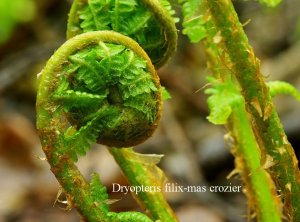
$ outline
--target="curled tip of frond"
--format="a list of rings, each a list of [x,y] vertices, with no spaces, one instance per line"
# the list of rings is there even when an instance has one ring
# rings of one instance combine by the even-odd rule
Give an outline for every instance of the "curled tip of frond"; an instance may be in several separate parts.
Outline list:
[[[160,119],[162,94],[158,76],[149,58],[142,48],[133,40],[125,36],[112,31],[95,31],[78,35],[61,46],[51,58],[44,69],[39,88],[41,95],[48,95],[43,98],[38,95],[38,109],[46,109],[41,101],[47,99],[54,107],[46,110],[52,118],[59,111],[66,118],[56,117],[62,129],[55,129],[56,135],[63,135],[62,143],[69,149],[60,151],[62,154],[67,153],[76,161],[78,155],[84,155],[92,143],[97,141],[106,145],[118,147],[128,147],[136,145],[150,137],[156,128]],[[49,79],[55,80],[49,88]],[[68,125],[65,121],[69,121],[69,127],[63,127]],[[48,127],[48,121],[44,124]]]

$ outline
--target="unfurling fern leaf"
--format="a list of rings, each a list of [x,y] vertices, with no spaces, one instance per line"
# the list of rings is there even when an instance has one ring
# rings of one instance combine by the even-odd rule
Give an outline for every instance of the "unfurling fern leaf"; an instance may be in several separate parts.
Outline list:
[[[165,63],[176,49],[177,33],[175,25],[176,18],[171,17],[175,14],[167,0],[74,0],[69,17],[67,36],[69,40],[59,48],[47,63],[41,74],[37,99],[37,126],[44,151],[55,175],[72,203],[77,209],[84,220],[91,222],[153,222],[145,214],[135,212],[115,213],[109,213],[107,192],[97,175],[93,174],[91,181],[88,184],[77,168],[75,162],[90,149],[92,143],[97,142],[106,145],[117,147],[127,147],[139,144],[151,136],[158,124],[161,114],[161,105],[162,90],[154,66],[158,67]],[[152,218],[171,222],[175,222],[176,218],[167,203],[162,193],[144,193],[141,199]],[[121,167],[127,168],[128,179],[134,178],[138,185],[152,185],[156,178],[149,179],[151,174],[160,175],[156,166],[151,169],[156,169],[153,173],[148,166],[138,162],[131,161],[123,156]],[[110,152],[114,155],[121,154],[125,149],[117,149],[118,151]]]
[[[91,32],[77,36],[66,43],[58,50],[55,55],[45,68],[42,75],[48,77],[48,73],[56,77],[59,81],[54,83],[51,89],[43,85],[49,83],[42,77],[40,85],[40,91],[47,91],[55,109],[65,113],[67,118],[77,132],[72,135],[68,135],[63,142],[68,144],[74,147],[67,152],[71,152],[74,160],[77,154],[86,152],[88,144],[97,141],[108,145],[126,147],[137,144],[149,137],[155,128],[160,117],[161,103],[161,91],[159,81],[155,71],[149,59],[141,48],[132,40],[120,34],[108,31],[104,32]],[[54,66],[52,60],[58,59],[65,63],[59,63],[58,67]],[[58,72],[54,70],[62,70]],[[74,141],[78,141],[77,145]]]

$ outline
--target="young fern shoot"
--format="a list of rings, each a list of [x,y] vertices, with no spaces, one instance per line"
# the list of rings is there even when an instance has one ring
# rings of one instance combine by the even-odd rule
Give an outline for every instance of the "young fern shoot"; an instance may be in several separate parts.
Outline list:
[[[61,185],[71,205],[77,208],[83,219],[90,222],[136,222],[147,222],[156,221],[173,222],[177,221],[176,217],[166,201],[162,193],[143,193],[140,197],[141,205],[147,209],[152,219],[140,212],[126,212],[118,213],[110,212],[107,203],[107,193],[98,176],[94,173],[89,184],[77,169],[75,164],[79,156],[84,155],[90,148],[91,144],[97,142],[118,148],[110,149],[112,153],[130,182],[135,185],[158,184],[162,182],[151,175],[153,170],[161,172],[155,165],[146,163],[152,158],[140,157],[130,149],[118,149],[122,147],[130,147],[138,144],[150,137],[157,126],[161,115],[162,97],[162,88],[152,62],[158,67],[167,61],[176,48],[177,35],[175,25],[175,21],[172,17],[173,12],[168,1],[139,1],[135,0],[125,1],[109,1],[93,0],[85,1],[75,0],[70,13],[68,27],[68,41],[61,46],[50,59],[41,73],[37,98],[37,127],[43,148],[52,171]],[[144,164],[139,159],[147,160]],[[123,24],[124,19],[128,22]]]
[[[151,0],[109,1],[91,0],[87,1],[79,0],[75,0],[72,6],[69,16],[67,36],[69,38],[75,35],[95,30],[112,30],[123,34],[129,36],[139,43],[148,55],[156,68],[161,66],[168,61],[170,57],[175,51],[177,44],[177,30],[174,23],[179,20],[173,17],[174,13],[168,0]],[[161,177],[157,177],[154,172],[160,171],[156,166],[148,163],[150,159],[146,158],[137,159],[138,154],[130,149],[119,149],[111,148],[110,151],[126,176],[130,184],[137,186],[152,186],[155,184],[160,187],[164,181]],[[143,208],[155,219],[167,222],[177,221],[176,217],[161,192],[140,192],[137,196],[138,201]],[[148,109],[146,104],[142,109]],[[140,100],[139,103],[144,103]]]
[[[233,76],[235,77],[241,89],[241,92],[245,100],[245,104],[246,110],[249,114],[253,131],[254,131],[256,140],[260,148],[262,159],[262,164],[267,161],[267,157],[271,157],[274,164],[267,169],[275,184],[281,195],[283,204],[283,212],[289,221],[300,221],[300,211],[298,209],[300,205],[300,173],[296,156],[292,146],[288,141],[280,120],[273,104],[271,96],[263,75],[261,74],[259,60],[256,58],[240,23],[231,1],[230,0],[210,1],[205,0],[205,7],[210,15],[210,19],[213,23],[215,28],[220,31],[218,33],[220,41],[215,43],[218,47],[223,49],[223,53],[227,54]]]
[[[92,195],[92,190],[97,189],[86,182],[74,164],[79,156],[84,154],[96,140],[116,146],[125,145],[130,146],[144,140],[151,135],[159,120],[161,108],[161,93],[158,78],[149,58],[136,42],[125,36],[109,31],[97,31],[79,35],[69,40],[55,52],[43,70],[39,82],[39,90],[37,100],[37,125],[44,151],[51,166],[51,169],[59,181],[65,191],[79,211],[89,221],[112,221],[106,212],[102,210],[103,203]],[[101,79],[104,76],[95,76],[99,72],[93,72],[94,69],[102,70],[104,75],[109,72],[114,75]],[[132,85],[142,80],[144,84],[135,90],[129,90]],[[146,102],[148,109],[144,111],[139,111]],[[140,100],[138,90],[144,90]],[[98,77],[98,81],[92,80]]]

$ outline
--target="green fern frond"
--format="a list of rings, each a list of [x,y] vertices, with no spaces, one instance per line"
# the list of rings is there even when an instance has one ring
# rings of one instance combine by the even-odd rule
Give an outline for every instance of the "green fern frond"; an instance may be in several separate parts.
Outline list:
[[[89,108],[95,104],[95,103],[100,105],[107,97],[108,95],[108,90],[104,90],[101,92],[97,94],[87,92],[77,91],[70,89],[70,85],[65,76],[63,74],[60,78],[61,83],[55,91],[52,96],[53,100],[57,102],[58,102],[65,112],[68,112],[72,110],[72,108],[80,108],[82,109]]]
[[[196,43],[206,37],[206,30],[204,26],[205,22],[203,15],[204,14],[200,14],[200,10],[201,0],[179,0],[179,2],[182,6],[182,11],[184,19],[183,18],[183,23],[182,23],[184,28],[183,30],[183,34],[187,35],[191,41],[192,43]]]
[[[97,55],[104,58],[107,57],[112,57],[117,55],[121,53],[125,48],[125,46],[121,45],[107,43],[101,42],[99,42],[99,44],[100,48],[97,51]]]
[[[97,141],[106,145],[121,147],[127,147],[140,143],[142,139],[151,135],[160,117],[161,95],[161,91],[157,75],[148,57],[138,44],[129,38],[117,33],[109,31],[89,33],[83,34],[70,40],[67,44],[79,44],[76,38],[83,38],[89,36],[94,42],[81,46],[77,46],[69,51],[61,51],[68,54],[63,54],[59,60],[64,62],[60,64],[60,71],[57,77],[58,82],[54,83],[56,87],[51,87],[51,99],[56,106],[49,106],[49,112],[55,111],[55,115],[64,115],[66,123],[62,128],[57,131],[61,136],[64,129],[68,129],[68,124],[72,125],[70,126],[65,135],[65,140],[61,139],[62,147],[69,147],[69,149],[62,149],[61,154],[67,153],[75,161],[89,149],[91,144]],[[109,34],[113,36],[112,42],[107,42],[106,38]],[[100,41],[93,40],[94,34]],[[46,78],[44,82],[51,83]],[[128,42],[134,44],[131,47]],[[120,42],[124,41],[122,45]]]
[[[207,118],[209,121],[215,124],[225,124],[232,111],[233,107],[233,106],[238,105],[243,101],[243,97],[241,95],[236,86],[230,78],[228,78],[225,82],[221,82],[212,77],[208,79],[209,81],[213,86],[213,87],[206,90],[205,91],[206,94],[210,95],[208,99],[207,99],[210,112],[209,116]]]
[[[127,99],[131,97],[135,97],[142,94],[147,93],[149,93],[157,91],[157,88],[151,80],[151,76],[149,76],[145,71],[144,73],[140,73],[140,74],[137,78],[133,79],[123,78],[120,80],[120,88],[122,89],[124,97],[124,99]]]
[[[62,142],[63,141],[65,149],[60,150],[61,153],[68,153],[71,157],[74,162],[78,161],[78,157],[85,155],[87,151],[91,148],[91,144],[95,143],[99,137],[99,135],[103,134],[103,131],[111,127],[114,127],[118,120],[117,116],[119,115],[119,111],[116,107],[112,107],[102,106],[97,112],[93,113],[82,120],[82,124],[86,124],[77,129],[72,126],[69,127],[64,134]]]
[[[69,57],[70,64],[67,67],[76,67],[76,73],[69,74],[72,78],[73,83],[62,85],[59,89],[59,95],[55,97],[65,101],[70,101],[70,103],[65,103],[65,106],[73,108],[80,107],[78,110],[74,109],[70,110],[73,114],[79,113],[81,116],[84,111],[89,117],[93,111],[98,109],[102,102],[107,103],[113,101],[116,103],[124,101],[124,105],[135,109],[145,114],[146,118],[149,122],[153,122],[155,118],[156,103],[155,93],[158,89],[148,72],[146,61],[136,55],[131,51],[122,46],[100,42],[99,45],[81,51]],[[85,101],[80,102],[80,97],[88,99]],[[73,88],[79,89],[82,91],[74,91]],[[77,100],[72,97],[78,95]],[[90,102],[97,101],[94,105]],[[153,103],[149,103],[149,100],[153,100]],[[88,106],[88,110],[84,108]],[[109,91],[114,92],[109,94]],[[78,102],[74,104],[71,102]]]
[[[62,94],[57,94],[53,95],[53,99],[59,101],[65,105],[63,106],[67,109],[65,110],[70,110],[70,108],[79,107],[90,106],[96,103],[100,104],[103,100],[107,98],[107,96],[108,92],[106,92],[102,95],[97,95],[89,93],[71,90],[67,90]]]
[[[74,162],[78,162],[78,157],[81,156],[85,155],[88,150],[90,149],[91,145],[92,144],[96,142],[100,130],[102,130],[98,128],[100,127],[94,128],[96,120],[97,119],[94,119],[86,124],[86,125],[82,127],[77,131],[73,127],[69,127],[65,134],[65,136],[63,140],[64,147],[68,147],[67,148],[63,149],[59,152],[69,154],[71,158]],[[67,136],[69,134],[73,132],[74,134]]]
[[[271,96],[274,97],[277,95],[288,95],[292,96],[299,101],[300,101],[300,93],[297,88],[296,88],[292,85],[286,82],[282,81],[272,81],[267,83],[268,86],[270,91],[269,91]]]
[[[67,69],[76,70],[76,78],[79,82],[83,82],[90,91],[97,92],[102,91],[104,87],[113,77],[117,80],[120,75],[115,76],[115,72],[110,72],[112,67],[117,67],[118,58],[125,55],[120,55],[125,49],[125,47],[121,45],[111,44],[105,44],[100,42],[98,46],[94,46],[93,48],[88,48],[76,53],[76,54],[69,56],[70,65]],[[122,58],[123,64],[125,58]],[[78,68],[71,68],[76,67]]]
[[[71,56],[70,55],[69,60],[73,63],[72,66],[79,66],[79,67],[76,74],[76,78],[79,82],[83,82],[90,91],[96,92],[100,90],[102,85],[105,85],[106,82],[105,75],[107,73],[105,69],[97,60],[94,60],[87,58],[88,60],[85,59],[78,56]]]
[[[89,0],[87,5],[79,11],[78,10],[79,17],[82,22],[81,22],[80,26],[85,32],[97,30],[108,30],[109,28],[110,22],[111,24],[109,13],[105,13],[110,10],[109,6],[110,7],[109,1],[101,0]],[[77,1],[76,0],[75,5],[76,3],[81,1]]]
[[[102,184],[98,174],[94,173],[93,172],[92,177],[90,183],[91,195],[94,200],[95,203],[98,209],[99,207],[101,211],[107,213],[109,212],[109,206],[107,202],[108,198],[109,198],[108,196],[106,187]]]
[[[139,212],[123,212],[117,213],[113,212],[109,212],[108,196],[106,187],[102,184],[100,179],[98,175],[95,173],[93,173],[92,176],[90,183],[91,195],[97,208],[106,214],[110,221],[117,222],[153,222],[150,218],[143,214]]]
[[[91,144],[97,142],[105,145],[119,147],[130,147],[141,143],[151,136],[157,126],[161,113],[161,98],[162,94],[158,77],[152,62],[158,67],[165,63],[175,50],[177,45],[177,31],[172,17],[175,13],[167,0],[75,0],[69,15],[67,42],[60,47],[50,59],[42,72],[37,99],[37,125],[45,153],[54,173],[65,191],[73,206],[77,207],[84,220],[91,221],[134,222],[153,222],[146,216],[140,212],[110,213],[107,190],[102,184],[97,174],[93,174],[89,185],[80,173],[75,164],[79,156],[83,155],[91,148]],[[175,221],[176,219],[161,193],[154,194],[149,201],[144,201],[151,214],[159,218],[172,218],[165,221]],[[155,182],[163,174],[156,165],[150,164],[157,158],[145,159],[146,173],[154,171],[154,177],[150,180]],[[151,201],[154,197],[158,206],[153,209]],[[133,176],[142,174],[133,171]],[[152,59],[147,56],[147,51]],[[141,181],[149,181],[142,178]],[[136,169],[140,168],[137,163]]]
[[[167,0],[160,0],[161,5],[163,6],[168,13],[173,19],[175,23],[179,22],[181,20],[177,17],[176,16],[176,12],[172,7],[169,1]]]
[[[152,122],[157,118],[156,114],[157,112],[155,104],[155,101],[148,100],[152,97],[151,96],[150,94],[143,94],[143,95],[138,97],[138,98],[131,97],[125,100],[124,102],[124,106],[136,109],[138,111],[142,112],[145,116],[147,120],[147,121]]]
[[[162,58],[167,56],[166,51],[176,49],[169,46],[170,42],[174,42],[168,40],[168,35],[166,35],[166,24],[161,24],[152,12],[146,6],[143,1],[135,0],[88,0],[90,1],[82,0],[75,0],[74,4],[73,4],[69,18],[68,31],[68,38],[75,36],[75,35],[91,31],[100,30],[112,30],[123,34],[132,38],[137,41],[148,54],[154,64],[160,63],[161,60],[166,60]],[[154,4],[160,4],[162,5],[169,17],[173,16],[175,12],[171,7],[170,3],[166,0],[161,0]],[[175,25],[174,25],[173,29],[175,30]]]

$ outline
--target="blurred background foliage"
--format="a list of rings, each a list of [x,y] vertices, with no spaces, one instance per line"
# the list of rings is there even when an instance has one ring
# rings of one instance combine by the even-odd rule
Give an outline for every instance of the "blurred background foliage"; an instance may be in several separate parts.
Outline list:
[[[0,44],[2,44],[6,42],[11,35],[14,30],[15,27],[20,23],[24,23],[29,22],[34,18],[36,11],[36,6],[34,1],[32,0],[16,0],[12,1],[2,0],[0,2]]]
[[[62,204],[55,202],[58,186],[42,153],[35,127],[35,102],[37,82],[36,77],[50,56],[65,40],[67,16],[72,0],[0,0],[0,222],[41,222],[80,221],[75,211],[66,212],[60,208],[67,208]],[[234,168],[233,159],[229,151],[230,140],[224,140],[225,128],[211,125],[206,119],[208,112],[206,101],[202,88],[207,84],[206,77],[209,73],[206,67],[206,60],[202,44],[190,44],[187,38],[181,35],[177,52],[170,63],[159,71],[161,81],[171,93],[172,99],[165,102],[163,118],[157,131],[151,139],[136,148],[138,152],[165,154],[160,164],[171,182],[186,185],[214,186],[231,184],[240,185],[240,177],[234,177],[227,180],[227,176]],[[235,0],[234,3],[242,23],[246,24],[245,29],[257,55],[261,60],[262,68],[267,80],[285,80],[300,88],[300,0],[286,0],[274,9],[267,8],[254,1]],[[247,204],[243,193],[205,193],[166,193],[167,197],[182,222],[198,222],[200,217],[202,222],[237,222],[244,221],[247,214]],[[95,171],[99,172],[110,193],[111,199],[122,199],[110,206],[116,211],[131,210],[140,210],[131,196],[112,192],[112,183],[128,184],[109,154],[103,146],[96,144],[86,157],[81,158],[78,164],[81,170],[87,175]],[[300,130],[300,105],[291,97],[277,97],[275,102],[287,133],[299,158]],[[180,12],[179,8],[175,3],[175,9]]]

